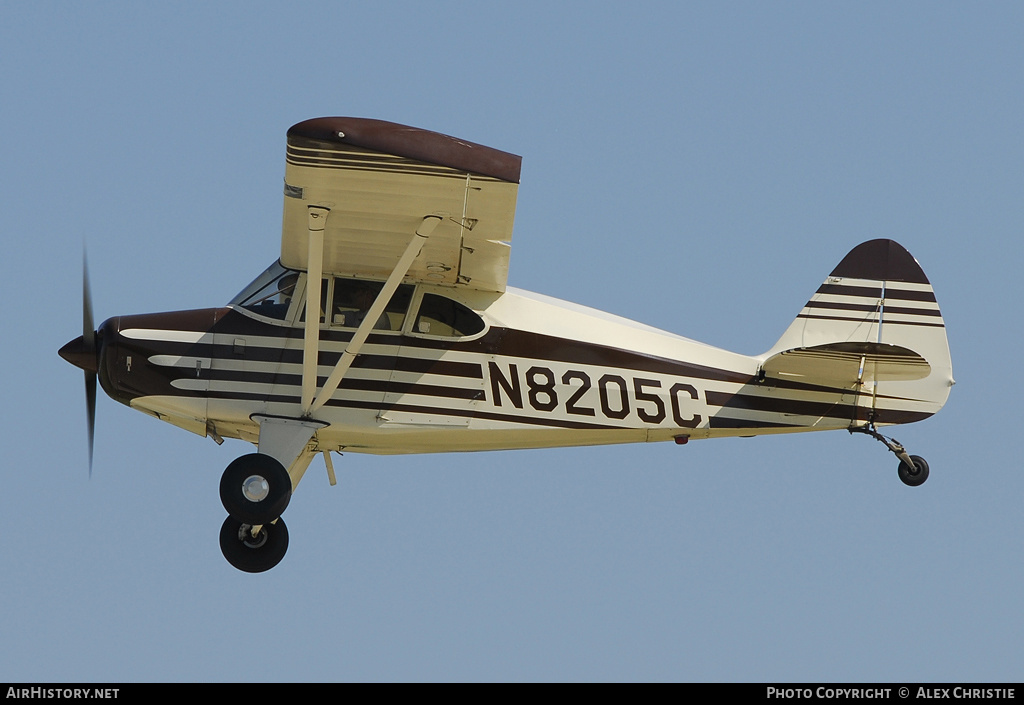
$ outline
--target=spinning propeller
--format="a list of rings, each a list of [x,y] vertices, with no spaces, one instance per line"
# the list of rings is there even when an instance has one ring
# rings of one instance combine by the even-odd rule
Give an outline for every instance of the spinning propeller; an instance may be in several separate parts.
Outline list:
[[[72,364],[84,370],[85,380],[87,411],[88,445],[89,475],[91,479],[94,438],[96,401],[97,393],[97,375],[99,367],[101,344],[97,344],[97,333],[94,327],[87,261],[83,253],[83,335],[63,346],[59,351],[60,356]]]

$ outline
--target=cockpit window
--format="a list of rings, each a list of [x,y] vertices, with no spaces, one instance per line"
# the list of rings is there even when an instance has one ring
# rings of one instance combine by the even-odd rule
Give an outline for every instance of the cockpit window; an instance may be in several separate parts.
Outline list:
[[[329,326],[334,327],[359,328],[383,287],[384,282],[336,277],[324,277],[321,285],[320,324],[324,323],[325,310],[331,312]],[[413,285],[401,284],[396,290],[382,312],[372,326],[372,330],[401,331],[414,289]],[[305,322],[305,306],[298,313],[299,322]]]
[[[331,326],[358,327],[363,321],[383,287],[384,282],[338,278],[334,278]],[[401,331],[404,324],[405,317],[414,289],[413,285],[403,284],[398,286],[385,308],[373,325],[374,330]]]
[[[259,315],[281,320],[286,318],[299,275],[298,272],[284,268],[279,262],[275,262],[229,303],[239,306]]]
[[[451,299],[438,295],[427,293],[423,295],[413,330],[417,333],[433,336],[452,337],[466,337],[474,335],[482,331],[485,325],[480,316],[467,307]]]

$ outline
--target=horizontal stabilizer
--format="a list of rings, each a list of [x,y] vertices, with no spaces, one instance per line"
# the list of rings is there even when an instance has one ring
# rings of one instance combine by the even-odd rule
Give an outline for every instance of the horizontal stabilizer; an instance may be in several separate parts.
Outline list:
[[[860,384],[875,381],[906,381],[924,379],[931,373],[931,366],[921,355],[904,347],[883,343],[857,342],[842,342],[803,348],[797,348],[781,352],[766,360],[762,368],[767,377],[794,380],[810,384],[847,388]]]

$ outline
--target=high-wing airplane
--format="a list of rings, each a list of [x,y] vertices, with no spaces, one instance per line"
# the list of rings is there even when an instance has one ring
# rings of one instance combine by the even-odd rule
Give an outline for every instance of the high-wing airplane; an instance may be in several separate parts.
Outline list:
[[[927,480],[929,465],[877,428],[927,419],[945,404],[953,379],[945,327],[931,284],[910,252],[892,240],[878,239],[858,244],[831,272],[772,348],[757,356],[731,353],[613,315],[505,286],[521,162],[518,156],[429,131],[376,120],[320,117],[294,125],[287,134],[281,257],[224,307],[109,318],[94,331],[86,271],[82,336],[62,347],[60,355],[86,372],[90,473],[97,381],[112,399],[219,443],[230,437],[256,443],[257,450],[234,460],[223,473],[219,491],[228,516],[219,535],[222,552],[233,566],[248,573],[269,570],[283,558],[289,541],[282,514],[314,456],[323,454],[331,485],[336,481],[330,452],[349,451],[384,454],[531,448],[700,439],[842,429],[875,437],[899,458],[898,476],[908,486]]]

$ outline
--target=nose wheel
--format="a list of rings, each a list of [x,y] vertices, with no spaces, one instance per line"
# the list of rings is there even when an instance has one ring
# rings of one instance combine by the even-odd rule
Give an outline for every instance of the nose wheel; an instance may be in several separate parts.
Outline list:
[[[292,483],[287,471],[279,461],[267,454],[251,453],[240,457],[230,463],[223,473],[220,485],[220,494],[223,505],[229,515],[240,522],[255,525],[269,524],[281,516],[289,503],[292,491]]]
[[[915,487],[924,483],[929,475],[929,467],[925,459],[920,456],[908,454],[904,446],[894,439],[880,434],[872,422],[862,427],[853,427],[847,430],[851,433],[863,433],[872,437],[881,442],[899,458],[898,475],[901,481],[908,486]]]
[[[292,491],[291,478],[282,464],[276,458],[260,453],[253,453],[239,457],[227,466],[221,478],[220,489],[221,500],[229,515],[221,528],[220,543],[222,553],[231,565],[244,572],[257,573],[271,569],[281,561],[288,547],[288,532],[281,515],[288,505]]]
[[[280,517],[274,523],[257,526],[243,523],[229,516],[222,526],[220,533],[220,544],[223,555],[232,566],[239,570],[250,573],[264,572],[276,566],[283,558],[287,550],[289,541],[287,527]]]

